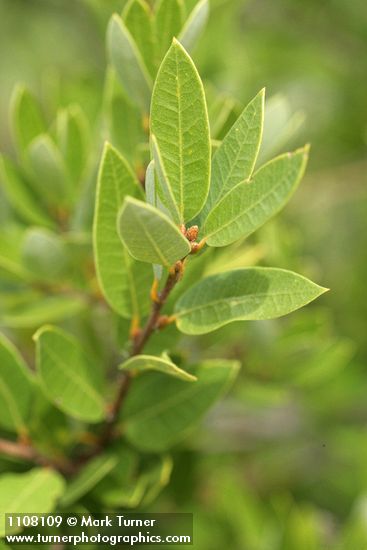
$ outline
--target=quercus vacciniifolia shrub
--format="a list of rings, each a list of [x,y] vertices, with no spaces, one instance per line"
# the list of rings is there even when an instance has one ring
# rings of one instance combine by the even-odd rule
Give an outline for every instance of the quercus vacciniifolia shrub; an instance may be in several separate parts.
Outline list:
[[[107,32],[108,67],[99,123],[93,134],[80,105],[59,108],[54,121],[45,121],[39,103],[27,89],[19,87],[14,93],[11,115],[17,162],[2,156],[0,170],[3,190],[17,217],[0,239],[3,301],[1,310],[0,367],[1,427],[0,454],[9,471],[0,477],[0,511],[48,512],[54,509],[67,510],[81,500],[94,511],[147,505],[168,481],[172,465],[168,452],[197,423],[234,380],[240,366],[236,360],[191,360],[188,351],[180,353],[179,333],[192,336],[206,334],[232,322],[271,319],[286,315],[315,299],[326,290],[299,274],[284,269],[242,266],[225,271],[225,248],[248,237],[281,209],[298,186],[307,164],[308,146],[256,166],[263,135],[264,91],[257,93],[232,124],[221,108],[220,97],[210,109],[211,125],[203,85],[189,52],[199,37],[208,15],[208,1],[201,0],[189,14],[179,0],[160,0],[153,9],[143,0],[130,0],[122,15],[112,15]],[[214,261],[222,263],[220,273],[206,275]],[[24,493],[34,484],[31,502]],[[96,157],[101,159],[96,178]]]

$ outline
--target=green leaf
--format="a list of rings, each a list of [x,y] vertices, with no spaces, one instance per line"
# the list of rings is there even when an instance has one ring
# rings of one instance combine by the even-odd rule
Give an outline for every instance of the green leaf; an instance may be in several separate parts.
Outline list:
[[[149,263],[162,265],[169,268],[177,261],[188,255],[191,249],[188,240],[183,236],[178,227],[174,225],[172,221],[158,210],[150,205],[132,198],[126,198],[118,217],[118,227],[120,238],[132,256],[138,260]]]
[[[179,41],[187,51],[191,52],[196,44],[207,22],[209,15],[209,0],[200,0],[196,5],[189,16],[178,38]]]
[[[18,86],[15,90],[12,99],[12,128],[16,145],[22,155],[27,147],[35,137],[45,132],[46,128],[45,122],[39,105],[34,96],[24,86]]]
[[[178,301],[175,308],[177,319],[177,327],[186,334],[205,334],[233,321],[273,319],[287,314],[311,302],[327,290],[319,286],[302,276],[286,270],[273,268],[252,267],[222,273],[208,277],[190,288]]]
[[[146,355],[139,355],[129,359],[119,367],[123,370],[132,372],[133,375],[146,371],[158,371],[185,381],[195,381],[196,377],[178,367],[171,361],[169,357],[158,357]]]
[[[151,111],[151,131],[156,140],[157,147],[160,153],[160,162],[153,152],[158,174],[164,195],[164,201],[177,221],[177,213],[181,222],[189,221],[200,212],[206,200],[208,194],[210,175],[210,141],[208,117],[203,87],[196,69],[190,57],[180,44],[175,39],[160,67],[153,92]],[[175,204],[175,209],[171,208],[172,199]],[[164,181],[161,180],[164,173]]]
[[[56,327],[46,326],[37,331],[35,335],[37,360],[37,370],[48,398],[62,411],[78,419],[91,422],[100,422],[105,416],[105,408],[101,392],[101,382],[98,378],[98,371],[96,367],[80,346],[75,338]]]
[[[217,202],[228,192],[239,183],[250,178],[256,161],[261,141],[263,123],[264,101],[264,90],[262,90],[247,106],[225,137],[221,144],[214,154],[212,162],[212,169],[210,189],[208,199],[203,214],[207,215]]]
[[[136,263],[127,252],[118,235],[116,222],[118,213],[125,197],[129,196],[142,197],[143,193],[140,186],[127,163],[119,153],[110,145],[106,143],[101,161],[98,181],[94,223],[94,252],[98,279],[102,290],[110,306],[119,314],[128,318],[134,315],[144,314],[147,310],[149,303],[149,293],[145,291],[151,281],[151,272],[149,268]]]
[[[44,134],[39,136],[32,141],[26,152],[33,186],[35,191],[45,203],[51,206],[57,206],[69,204],[73,195],[73,190],[63,159],[59,150],[49,136]]]
[[[144,451],[152,451],[157,452],[164,451],[184,438],[190,428],[194,427],[206,412],[221,396],[233,380],[239,368],[239,363],[235,361],[218,360],[206,362],[189,371],[199,379],[193,384],[188,384],[180,380],[160,374],[152,373],[135,380],[125,401],[122,413],[122,420],[127,439],[138,448]]]
[[[240,238],[246,238],[282,209],[297,187],[304,173],[308,156],[308,146],[295,152],[283,155],[266,164],[255,173],[251,180],[239,183],[226,194],[216,205],[210,213],[204,225],[203,232],[209,246],[223,246],[228,245]]]
[[[26,231],[22,247],[22,263],[26,269],[38,278],[46,280],[53,280],[63,276],[66,272],[69,264],[68,251],[66,245],[58,235],[48,230],[40,228],[33,228]]]
[[[153,20],[153,15],[149,4],[144,0],[129,0],[123,12],[123,19],[127,28],[134,40],[142,57],[143,61],[151,76],[154,77],[155,73],[155,65],[154,61],[155,53],[155,40]]]
[[[3,474],[0,478],[0,516],[1,520],[0,527],[0,536],[5,536],[5,514],[23,514],[27,513],[36,514],[46,514],[53,511],[59,498],[64,490],[64,481],[61,475],[51,469],[41,468],[35,468],[30,471],[25,473],[15,473]],[[7,533],[19,531],[16,527],[11,530],[7,528]]]
[[[7,198],[14,209],[24,221],[34,224],[52,227],[53,223],[39,205],[39,201],[33,195],[27,183],[10,160],[1,155],[0,158],[0,176],[1,184],[6,194]]]
[[[58,145],[68,171],[76,184],[79,184],[84,172],[87,158],[88,136],[88,123],[84,114],[79,105],[73,105],[60,111],[57,117],[57,139]]]
[[[20,304],[0,316],[0,326],[4,326],[10,328],[34,328],[43,324],[55,322],[74,317],[89,305],[86,301],[76,296],[71,297],[65,296],[52,296],[46,297],[35,294],[30,301]]]
[[[182,0],[160,0],[157,6],[155,16],[156,47],[157,49],[157,61],[159,65],[162,59],[171,45],[173,38],[178,36],[183,24],[184,16],[184,5]]]
[[[111,454],[104,454],[90,461],[70,483],[67,487],[60,501],[60,505],[64,507],[68,507],[89,492],[104,478],[115,468],[119,461],[115,455]]]
[[[0,333],[0,425],[4,428],[24,435],[27,431],[26,424],[28,418],[33,392],[33,385],[29,371],[21,356],[13,345],[4,335]]]
[[[107,44],[110,60],[123,87],[127,95],[132,102],[137,104],[143,109],[145,113],[149,112],[152,83],[151,78],[141,56],[136,44],[121,18],[115,14],[112,17],[109,23],[107,33]]]

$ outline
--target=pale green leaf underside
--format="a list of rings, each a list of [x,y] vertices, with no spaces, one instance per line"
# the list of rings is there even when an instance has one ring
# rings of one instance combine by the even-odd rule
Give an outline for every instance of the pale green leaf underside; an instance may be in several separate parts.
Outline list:
[[[23,434],[27,431],[25,426],[29,412],[33,390],[33,384],[30,375],[22,358],[18,352],[8,339],[0,333],[0,424],[3,428]]]
[[[105,454],[90,461],[83,469],[70,483],[67,487],[60,501],[61,506],[67,507],[74,503],[90,491],[105,477],[115,468],[118,463],[118,459],[116,456],[109,454]]]
[[[100,385],[95,377],[97,370],[75,339],[63,331],[54,327],[44,327],[35,334],[37,357],[37,370],[46,392],[46,396],[59,408],[69,415],[81,420],[97,422],[103,419],[105,415],[105,409],[103,399],[100,393]]]
[[[179,41],[187,51],[191,52],[198,40],[207,22],[209,15],[209,0],[200,0],[196,5],[189,16],[178,38]]]
[[[109,56],[120,82],[129,98],[133,103],[137,103],[145,112],[149,112],[149,107],[151,94],[152,84],[151,78],[144,64],[143,60],[135,42],[123,21],[116,13],[112,17],[109,23],[107,33],[107,41]]]
[[[134,315],[144,314],[148,306],[146,287],[151,279],[150,269],[136,264],[123,245],[118,235],[116,223],[118,212],[126,196],[143,197],[142,190],[127,163],[119,153],[110,145],[106,144],[101,161],[97,187],[97,191],[94,222],[94,251],[97,274],[100,286],[110,306],[120,315],[128,318]]]
[[[264,101],[264,89],[257,94],[257,95],[246,107],[238,119],[227,134],[219,147],[214,154],[212,162],[212,171],[209,196],[204,211],[206,217],[218,201],[229,191],[240,182],[250,178],[255,165],[261,141],[263,123]]]
[[[196,377],[176,366],[169,358],[144,355],[138,355],[140,356],[132,357],[120,366],[121,370],[130,371],[135,374],[146,371],[156,371],[187,381],[195,381]]]
[[[180,217],[180,222],[189,221],[200,212],[204,204],[208,193],[210,173],[210,142],[208,118],[203,87],[196,69],[190,57],[180,44],[175,40],[164,59],[159,70],[153,92],[151,108],[151,132],[155,137],[161,157],[162,169],[166,177],[166,182],[161,182],[167,207],[171,210],[171,197],[167,197],[165,185],[169,186],[170,194],[173,198]],[[176,211],[171,213],[176,219]],[[161,178],[157,165],[158,174]]]
[[[187,240],[176,226],[164,215],[158,210],[150,205],[132,198],[126,198],[118,218],[118,227],[120,238],[133,257],[141,261],[170,267],[177,261],[188,255],[190,251],[190,246]]]
[[[239,363],[234,361],[219,360],[206,362],[198,367],[190,369],[190,372],[199,379],[193,384],[188,384],[183,381],[157,373],[150,373],[135,380],[124,404],[122,418],[126,436],[130,442],[142,450],[158,452],[166,450],[176,443],[184,438],[188,430],[194,426],[228,387],[233,380],[238,371]]]
[[[0,479],[0,516],[1,520],[0,527],[0,536],[4,536],[5,532],[5,514],[20,514],[24,513],[41,514],[45,514],[54,510],[57,500],[63,492],[65,483],[61,475],[54,471],[48,468],[35,468],[28,472],[24,473],[11,473],[2,475]],[[11,531],[16,533],[16,527]]]
[[[178,301],[175,308],[177,327],[186,334],[205,334],[233,321],[260,320],[276,318],[287,314],[307,304],[325,292],[327,290],[319,286],[302,276],[286,270],[274,268],[253,267],[226,272],[208,277],[190,288]]]
[[[303,175],[306,165],[308,148],[298,150],[292,154],[286,154],[279,157],[266,164],[256,172],[250,181],[239,183],[221,199],[210,213],[205,223],[203,234],[207,238],[208,246],[223,246],[228,245],[240,238],[244,238],[248,236],[260,227],[284,206],[298,185]]]

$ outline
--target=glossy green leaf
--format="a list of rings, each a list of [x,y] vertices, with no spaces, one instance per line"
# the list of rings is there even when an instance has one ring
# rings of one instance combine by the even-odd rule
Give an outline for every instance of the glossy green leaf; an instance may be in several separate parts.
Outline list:
[[[53,226],[53,222],[49,218],[40,206],[39,202],[33,194],[28,184],[10,160],[1,155],[0,158],[0,181],[8,199],[14,209],[24,221],[39,225]]]
[[[27,155],[30,174],[32,178],[32,184],[35,191],[40,197],[42,201],[53,207],[69,204],[74,190],[67,172],[66,167],[60,152],[49,136],[44,134],[39,136],[32,141],[27,150]]]
[[[132,256],[138,260],[170,267],[177,261],[188,255],[191,249],[188,240],[183,236],[178,227],[174,225],[172,221],[158,210],[150,205],[132,198],[126,198],[118,217],[118,227],[120,238]]]
[[[69,173],[73,179],[75,184],[79,184],[85,168],[87,157],[88,135],[88,122],[81,108],[77,105],[72,105],[58,113],[57,122],[57,139],[59,148],[64,160]]]
[[[110,20],[107,33],[107,45],[110,59],[122,86],[127,95],[132,102],[138,104],[147,114],[149,111],[152,83],[151,78],[136,44],[121,17],[116,14]]]
[[[209,0],[200,0],[196,5],[189,16],[178,38],[179,41],[187,51],[191,52],[196,44],[201,35],[206,24],[209,16]]]
[[[194,427],[205,413],[221,396],[233,380],[239,368],[239,363],[235,361],[217,360],[219,361],[208,361],[197,367],[190,369],[190,372],[198,378],[197,382],[189,385],[183,381],[162,374],[152,373],[135,380],[125,401],[121,419],[123,423],[126,436],[131,443],[141,450],[158,452],[166,450],[184,438],[190,428]]]
[[[175,308],[177,319],[177,327],[186,334],[205,334],[231,322],[235,321],[272,319],[285,315],[309,303],[327,290],[319,286],[302,276],[286,270],[273,268],[252,267],[222,273],[208,277],[190,288],[178,301]]]
[[[10,310],[0,316],[0,326],[4,326],[10,328],[35,328],[43,324],[48,323],[58,322],[62,320],[72,318],[88,306],[87,301],[78,296],[49,296],[45,297],[41,295],[35,294],[32,298],[24,303],[20,303]]]
[[[22,155],[27,147],[35,137],[45,132],[46,128],[45,122],[39,105],[32,93],[23,86],[18,86],[15,90],[12,99],[12,128],[16,145]]]
[[[153,92],[151,111],[151,131],[156,141],[157,147],[160,153],[160,162],[153,152],[165,204],[170,210],[176,221],[178,212],[180,222],[189,221],[200,212],[207,198],[210,176],[210,141],[208,117],[203,87],[196,69],[191,59],[180,43],[175,40],[164,59],[159,70]],[[176,205],[174,210],[171,205],[172,199]],[[164,173],[164,181],[161,180]]]
[[[149,294],[146,290],[151,280],[151,272],[148,266],[137,265],[132,259],[123,245],[118,235],[116,222],[119,210],[126,196],[143,197],[143,192],[133,173],[124,159],[111,145],[106,143],[101,161],[98,182],[94,223],[94,251],[98,280],[104,294],[110,306],[122,316],[127,317],[146,313],[149,301]]]
[[[232,127],[213,156],[210,190],[207,202],[205,206],[204,212],[206,216],[218,201],[229,191],[238,184],[243,181],[250,178],[256,161],[261,141],[263,123],[264,101],[264,90],[262,90],[246,107],[236,122]]]
[[[1,520],[0,527],[0,536],[4,536],[5,532],[5,514],[46,514],[53,511],[59,498],[63,492],[65,483],[61,475],[54,471],[48,468],[35,468],[30,471],[25,473],[11,473],[0,475],[0,516]],[[7,533],[15,532],[19,529],[15,527],[7,529]]]
[[[49,280],[57,279],[66,273],[68,266],[68,253],[67,246],[58,235],[48,230],[40,228],[33,228],[26,231],[22,246],[22,262],[26,269],[38,278]]]
[[[98,378],[98,371],[96,367],[80,346],[77,340],[70,335],[55,327],[47,326],[38,330],[34,336],[36,342],[37,370],[46,392],[46,396],[59,408],[69,415],[81,420],[92,422],[101,421],[105,415],[105,408],[101,391],[101,382]]]
[[[0,425],[4,428],[22,434],[27,432],[26,424],[29,413],[33,391],[33,383],[31,379],[30,372],[19,353],[13,345],[5,336],[0,333]]]
[[[119,461],[115,455],[111,454],[105,454],[91,460],[70,483],[67,487],[60,501],[60,505],[64,507],[68,507],[89,492],[105,477],[115,468]]]
[[[157,5],[155,16],[156,47],[157,49],[157,62],[159,64],[171,45],[173,38],[178,36],[182,27],[184,18],[184,5],[183,0],[160,0]]]
[[[153,19],[153,14],[148,2],[145,0],[129,0],[125,7],[123,14],[123,19],[127,28],[135,42],[141,55],[143,61],[151,76],[154,77],[155,69],[154,70],[155,62],[155,39]]]
[[[178,367],[166,356],[159,357],[146,355],[140,355],[138,356],[132,357],[122,364],[120,368],[125,371],[129,371],[134,375],[146,371],[157,371],[180,379],[186,381],[190,381],[192,382],[196,380],[194,376]]]
[[[271,161],[258,170],[250,180],[238,184],[227,193],[216,205],[210,213],[204,225],[203,232],[209,246],[224,246],[230,244],[238,239],[247,237],[282,209],[297,187],[304,173],[308,156],[308,146],[295,152],[283,155]]]

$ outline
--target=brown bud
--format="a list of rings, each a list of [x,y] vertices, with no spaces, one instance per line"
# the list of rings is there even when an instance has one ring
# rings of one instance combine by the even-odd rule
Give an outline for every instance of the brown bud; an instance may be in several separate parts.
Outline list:
[[[194,242],[197,239],[199,231],[199,229],[197,225],[193,225],[195,226],[191,226],[186,232],[186,236],[187,238],[190,242]]]

